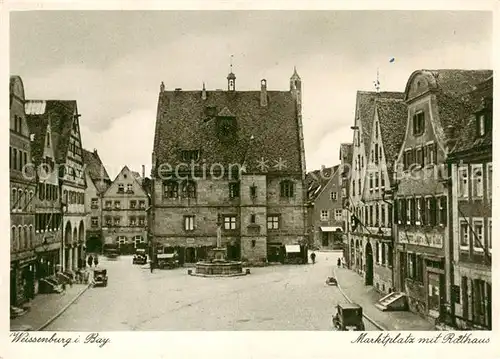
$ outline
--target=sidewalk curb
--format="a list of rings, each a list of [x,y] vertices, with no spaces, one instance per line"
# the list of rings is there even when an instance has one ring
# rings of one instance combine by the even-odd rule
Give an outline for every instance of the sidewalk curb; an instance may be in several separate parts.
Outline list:
[[[364,313],[364,310],[363,313],[363,317],[371,323],[380,330],[385,331],[389,331],[389,329],[388,329],[382,325],[381,325],[371,318]],[[336,275],[335,269],[333,269],[333,275],[337,282],[337,286],[342,295],[351,303],[353,303],[353,301],[349,298],[340,285],[340,284]]]
[[[46,322],[43,325],[36,329],[36,331],[41,331],[51,324],[53,322],[65,312],[74,302],[78,299],[91,287],[92,283],[89,283],[83,290],[68,303],[52,317]]]

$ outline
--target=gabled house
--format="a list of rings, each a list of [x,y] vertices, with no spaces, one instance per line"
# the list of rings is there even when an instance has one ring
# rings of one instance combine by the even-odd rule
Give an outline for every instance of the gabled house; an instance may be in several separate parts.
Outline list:
[[[394,282],[396,290],[406,293],[411,311],[436,319],[450,308],[451,286],[451,259],[449,255],[450,231],[448,191],[450,186],[449,175],[445,162],[459,132],[465,125],[464,113],[472,113],[472,104],[467,98],[467,94],[477,85],[491,76],[493,71],[485,70],[418,70],[411,75],[407,82],[405,90],[405,99],[408,109],[407,123],[403,142],[395,163],[395,261]]]
[[[372,132],[372,127],[374,122],[375,104],[376,99],[402,99],[405,94],[398,92],[375,92],[357,91],[354,125],[350,128],[353,130],[353,143],[352,160],[350,168],[349,189],[345,206],[348,210],[350,218],[350,222],[348,228],[348,237],[349,255],[347,259],[348,266],[359,273],[365,276],[366,268],[366,259],[371,260],[372,256],[371,252],[366,253],[366,246],[363,247],[364,229],[366,221],[362,199],[363,192],[365,183],[366,169],[371,148],[370,143]]]
[[[35,212],[35,241],[40,247],[36,248],[37,256],[36,286],[41,279],[56,273],[61,257],[62,227],[61,200],[59,190],[59,182],[54,145],[51,122],[49,117],[34,115],[39,112],[39,107],[44,105],[44,101],[32,101],[28,100],[25,104],[25,110],[31,137],[32,158],[37,172],[37,187],[33,201]]]
[[[33,118],[33,122],[47,121],[50,125],[51,140],[55,158],[54,164],[58,175],[59,195],[61,203],[62,246],[60,263],[64,271],[73,271],[82,266],[82,261],[85,256],[84,250],[85,240],[85,210],[84,203],[86,183],[83,168],[82,149],[78,110],[76,100],[48,100],[38,101],[30,100],[30,111],[29,116]]]
[[[342,248],[342,235],[344,231],[344,223],[342,204],[341,178],[340,174],[339,165],[333,167],[323,168],[320,170],[309,172],[306,176],[306,181],[308,193],[308,207],[310,211],[308,228],[311,229],[313,247],[327,249],[337,249]]]
[[[36,290],[35,285],[36,247],[40,244],[35,241],[35,206],[33,201],[36,188],[36,178],[34,169],[32,165],[32,153],[30,138],[30,133],[25,112],[25,93],[22,79],[18,76],[11,76],[9,86],[9,110],[10,114],[9,151],[10,207],[10,305],[19,306],[34,297]]]
[[[85,175],[87,187],[85,193],[85,211],[87,215],[86,222],[86,253],[92,253],[101,252],[103,245],[102,229],[103,225],[102,211],[103,203],[103,195],[111,184],[110,178],[95,148],[93,152],[83,149],[83,160],[85,167]]]
[[[132,171],[125,165],[104,193],[102,200],[104,205],[102,209],[102,235],[104,239],[104,246],[108,245],[117,246],[121,254],[133,254],[137,248],[146,248],[147,244],[147,208],[149,201],[148,195],[141,185],[142,178],[137,177],[137,173]]]
[[[483,82],[476,84],[474,89],[465,97],[471,105],[471,112],[465,114],[465,121],[456,134],[454,147],[448,155],[448,162],[451,175],[451,186],[449,190],[452,239],[449,253],[451,260],[450,273],[452,288],[450,302],[451,325],[463,329],[492,329],[492,257],[493,253],[492,244],[494,237],[492,230],[493,174],[492,151],[493,137],[492,133],[493,117],[493,76]]]
[[[375,103],[375,108],[368,151],[367,167],[362,192],[362,213],[361,217],[364,225],[359,229],[364,235],[361,247],[365,249],[365,284],[374,286],[381,293],[391,292],[393,287],[392,273],[393,263],[393,235],[392,231],[393,215],[393,203],[390,197],[393,174],[393,167],[395,158],[401,146],[406,126],[407,109],[403,99],[385,98],[376,98]]]
[[[260,81],[260,91],[236,91],[236,77],[232,72],[228,76],[228,91],[207,91],[204,87],[196,91],[166,91],[163,82],[160,88],[152,162],[153,184],[152,207],[152,233],[156,250],[170,252],[177,251],[184,262],[194,262],[207,258],[209,250],[215,246],[220,231],[222,246],[226,248],[227,258],[259,263],[279,261],[291,255],[301,255],[306,262],[306,195],[304,187],[305,165],[301,109],[301,79],[295,70],[290,80],[290,91],[268,91],[266,79]],[[293,253],[300,246],[300,253]]]

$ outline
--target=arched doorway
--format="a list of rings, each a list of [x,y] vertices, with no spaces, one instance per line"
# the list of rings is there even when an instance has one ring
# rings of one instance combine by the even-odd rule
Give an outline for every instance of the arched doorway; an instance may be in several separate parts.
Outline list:
[[[365,278],[365,285],[373,285],[373,253],[371,244],[368,242],[366,246],[365,253],[365,263],[366,267]]]

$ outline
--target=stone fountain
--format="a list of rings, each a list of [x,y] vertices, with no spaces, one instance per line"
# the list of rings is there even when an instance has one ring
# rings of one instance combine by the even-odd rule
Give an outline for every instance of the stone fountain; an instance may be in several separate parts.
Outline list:
[[[200,261],[196,263],[195,273],[188,271],[190,275],[206,277],[223,277],[240,276],[249,274],[249,270],[243,273],[242,262],[240,261],[233,261],[227,260],[226,248],[221,245],[221,229],[222,223],[219,215],[219,218],[217,224],[217,234],[216,247],[209,250],[208,257],[209,255],[209,260],[204,261]]]

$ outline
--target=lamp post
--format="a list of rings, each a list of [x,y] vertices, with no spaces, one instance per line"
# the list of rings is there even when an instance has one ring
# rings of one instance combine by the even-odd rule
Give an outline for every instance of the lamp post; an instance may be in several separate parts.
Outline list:
[[[218,214],[217,217],[217,223],[216,221],[217,227],[217,233],[216,248],[221,248],[221,228],[223,223],[222,216],[219,212]]]

